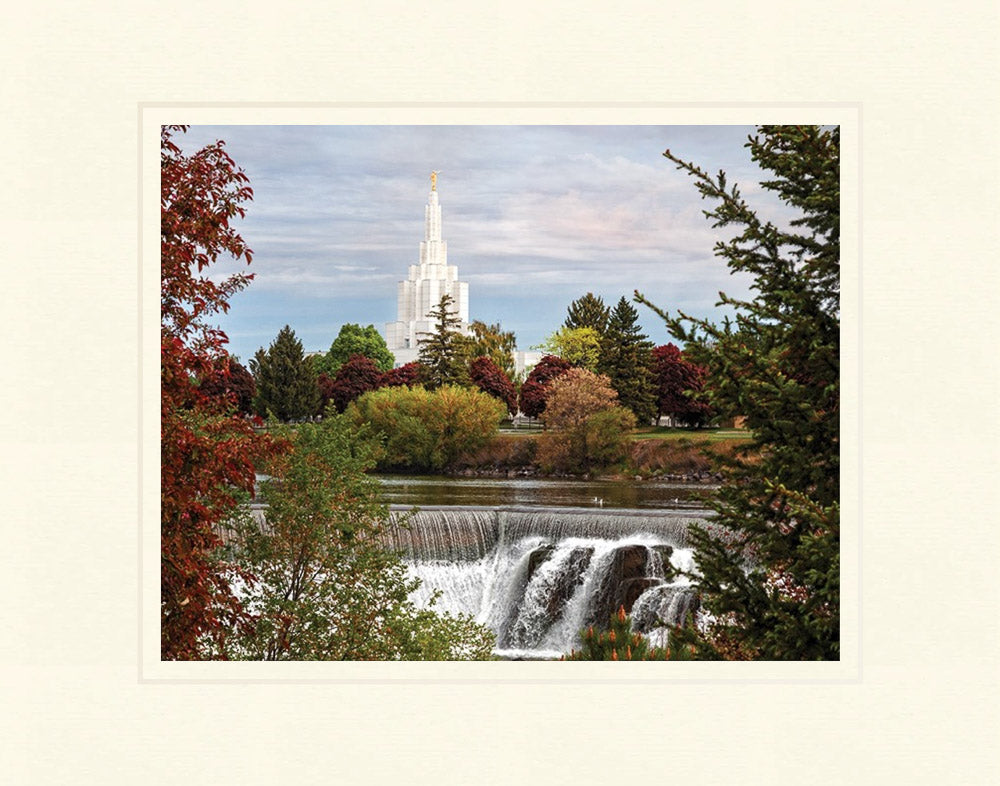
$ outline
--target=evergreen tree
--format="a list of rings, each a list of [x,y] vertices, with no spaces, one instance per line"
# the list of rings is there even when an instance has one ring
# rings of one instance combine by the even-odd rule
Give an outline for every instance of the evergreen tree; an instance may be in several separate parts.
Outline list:
[[[310,360],[305,358],[302,344],[287,324],[280,332],[267,350],[259,349],[250,363],[257,386],[255,407],[258,414],[266,417],[270,413],[283,422],[312,416],[318,409],[320,398],[316,373]]]
[[[603,334],[608,321],[610,310],[604,303],[603,299],[589,292],[572,302],[568,308],[568,314],[563,327],[572,330],[583,328],[591,328],[599,334]]]
[[[667,660],[669,654],[664,650],[650,646],[645,638],[631,629],[631,620],[623,606],[610,618],[608,630],[597,630],[592,625],[580,632],[582,647],[580,651],[575,649],[561,659],[568,660],[602,661],[611,660],[617,661],[634,660],[638,661],[651,660]]]
[[[462,322],[452,309],[453,299],[447,294],[442,296],[436,308],[428,313],[435,322],[435,330],[431,333],[422,333],[419,343],[419,361],[426,369],[425,383],[429,390],[448,384],[464,386],[469,384],[468,372],[466,362],[466,352],[469,339],[456,329]]]
[[[717,243],[715,252],[732,270],[752,274],[755,297],[747,302],[721,295],[721,303],[734,307],[737,318],[720,326],[682,314],[673,317],[655,308],[676,338],[688,342],[684,354],[708,371],[705,387],[713,407],[723,415],[744,415],[753,440],[747,451],[755,460],[737,457],[727,469],[728,477],[712,505],[717,513],[710,528],[696,528],[690,533],[701,575],[695,578],[703,606],[715,619],[705,630],[689,626],[670,635],[697,648],[698,657],[736,659],[839,659],[839,130],[808,126],[761,126],[747,144],[753,159],[771,177],[762,185],[800,213],[785,231],[760,220],[736,187],[728,187],[724,172],[714,177],[668,152],[663,154],[694,179],[701,194],[717,203],[707,214],[716,227],[737,227],[734,239]]]
[[[612,387],[617,391],[621,405],[632,411],[640,424],[649,424],[656,412],[655,397],[652,376],[652,345],[641,331],[638,321],[638,312],[623,296],[611,312],[602,338],[600,356],[597,369],[611,380]]]

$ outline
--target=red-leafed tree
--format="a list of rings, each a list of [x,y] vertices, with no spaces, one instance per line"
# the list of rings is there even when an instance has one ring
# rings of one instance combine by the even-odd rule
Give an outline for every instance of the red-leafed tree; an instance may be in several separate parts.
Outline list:
[[[472,361],[469,370],[470,381],[480,390],[498,399],[506,405],[508,413],[512,415],[516,414],[518,408],[517,393],[510,379],[492,359],[486,356],[481,356]]]
[[[338,370],[330,388],[332,395],[332,399],[338,411],[343,412],[349,403],[363,394],[379,387],[382,375],[376,364],[372,359],[362,355],[356,354],[350,357]]]
[[[425,368],[418,362],[414,361],[388,371],[383,374],[380,381],[380,387],[413,386],[421,383],[425,375]]]
[[[532,370],[521,387],[520,396],[520,408],[522,412],[530,417],[538,417],[544,412],[548,391],[548,383],[572,367],[571,364],[559,357],[552,355],[545,355]]]
[[[320,372],[317,378],[317,386],[319,393],[320,404],[317,414],[321,415],[326,412],[327,407],[334,397],[334,380],[324,372]]]
[[[201,392],[208,396],[219,397],[227,397],[239,413],[243,415],[251,415],[253,411],[252,405],[256,387],[253,376],[248,369],[232,357],[223,357],[214,366],[213,374],[201,383]]]
[[[706,373],[705,369],[687,360],[681,350],[672,343],[656,347],[653,351],[653,373],[657,399],[658,417],[666,415],[686,425],[697,426],[707,421],[712,415],[712,410],[708,403],[696,397],[702,390]]]
[[[240,492],[252,493],[257,465],[283,449],[283,444],[255,434],[251,423],[234,411],[231,398],[200,386],[228,359],[225,334],[209,322],[212,315],[228,310],[228,298],[248,284],[253,276],[242,272],[214,282],[206,270],[221,257],[230,257],[250,263],[252,253],[230,223],[245,214],[242,205],[253,197],[247,178],[218,142],[189,155],[182,153],[172,137],[184,126],[164,126],[161,131],[161,659],[195,659],[219,657],[228,631],[250,622],[231,590],[228,575],[232,569],[218,558],[219,537],[214,528],[236,508]]]

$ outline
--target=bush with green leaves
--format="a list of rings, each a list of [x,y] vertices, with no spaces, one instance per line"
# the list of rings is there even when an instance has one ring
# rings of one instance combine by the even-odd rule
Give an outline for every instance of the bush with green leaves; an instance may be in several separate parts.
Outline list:
[[[383,547],[391,525],[386,507],[378,502],[379,481],[365,473],[372,465],[371,445],[345,418],[333,416],[321,423],[280,430],[293,442],[293,450],[269,468],[272,478],[262,483],[262,496],[267,505],[263,527],[244,510],[229,557],[254,577],[242,587],[244,605],[257,621],[252,631],[230,638],[224,656],[235,659],[264,660],[442,660],[491,658],[494,635],[468,617],[437,614],[433,609],[419,609],[408,599],[420,582],[409,577],[398,555]]]
[[[506,415],[506,406],[497,399],[480,391],[446,384],[432,391],[419,387],[400,387],[384,388],[367,393],[350,404],[345,414],[355,426],[367,426],[380,444],[378,467],[385,469],[405,469],[419,471],[438,471],[450,466],[466,451],[474,451],[486,445],[498,432],[499,423]]]

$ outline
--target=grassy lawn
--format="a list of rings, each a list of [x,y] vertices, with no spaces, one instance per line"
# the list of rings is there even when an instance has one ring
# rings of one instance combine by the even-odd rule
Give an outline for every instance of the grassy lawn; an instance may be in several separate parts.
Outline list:
[[[690,429],[663,427],[648,427],[637,429],[632,436],[634,440],[657,439],[698,441],[703,442],[746,441],[750,439],[750,435],[748,431],[741,429],[724,428],[706,429]]]

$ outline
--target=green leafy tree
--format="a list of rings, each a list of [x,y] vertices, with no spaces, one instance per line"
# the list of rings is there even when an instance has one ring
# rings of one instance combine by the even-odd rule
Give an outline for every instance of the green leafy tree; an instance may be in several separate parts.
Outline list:
[[[311,360],[305,357],[302,344],[287,324],[279,333],[268,349],[259,349],[250,363],[257,387],[255,407],[258,414],[265,417],[271,415],[283,422],[311,417],[319,408],[320,396],[316,372]]]
[[[343,418],[334,416],[319,424],[304,424],[286,434],[295,446],[289,456],[269,467],[274,477],[262,484],[267,524],[264,528],[245,515],[240,527],[235,553],[256,579],[245,588],[245,603],[257,620],[253,631],[230,643],[229,657],[256,660],[425,660],[490,659],[494,635],[468,618],[436,614],[433,609],[419,609],[408,599],[420,582],[409,578],[399,557],[383,547],[391,526],[386,507],[378,502],[379,481],[365,473],[372,466],[371,443],[357,434]]]
[[[623,296],[611,311],[601,342],[600,359],[596,369],[609,378],[613,388],[617,391],[621,405],[633,412],[640,423],[649,424],[656,413],[655,393],[652,376],[652,345],[641,331],[638,321],[638,312]]]
[[[606,377],[596,375],[584,369],[571,368],[554,379],[549,385],[547,404],[541,418],[546,429],[538,438],[537,461],[545,471],[585,472],[607,466],[623,458],[629,438],[629,432],[635,427],[635,418],[630,412],[617,405],[618,395],[611,387]]]
[[[516,348],[516,337],[513,331],[503,331],[499,323],[489,324],[476,320],[469,324],[471,334],[468,345],[465,351],[467,358],[474,359],[485,356],[492,360],[504,373],[508,379],[513,379],[515,375],[515,367],[514,352]]]
[[[346,415],[357,427],[367,423],[373,434],[382,444],[378,461],[380,468],[438,471],[452,465],[463,452],[476,450],[485,446],[498,432],[499,424],[506,414],[506,406],[496,398],[480,391],[451,385],[446,385],[432,391],[419,387],[389,387],[366,393],[347,406]]]
[[[688,342],[684,354],[708,371],[705,386],[711,405],[723,415],[744,414],[753,440],[746,452],[755,458],[738,457],[726,468],[727,478],[713,504],[717,514],[711,527],[697,528],[691,534],[701,575],[695,577],[703,605],[715,620],[704,629],[690,625],[671,634],[694,647],[701,658],[814,660],[839,658],[839,130],[808,126],[761,126],[747,144],[753,159],[767,175],[762,185],[798,213],[786,230],[761,220],[736,186],[728,185],[724,172],[714,177],[667,151],[664,155],[694,179],[701,196],[716,203],[706,214],[716,227],[735,227],[735,235],[714,248],[732,271],[752,275],[754,299],[740,300],[721,295],[721,302],[734,308],[736,317],[720,326],[679,313],[675,318],[655,308],[676,338]]]
[[[568,308],[567,318],[564,322],[564,327],[569,329],[590,328],[596,331],[599,335],[603,334],[608,321],[610,310],[604,303],[603,299],[589,292],[572,302]]]
[[[457,329],[462,322],[453,309],[453,298],[445,293],[441,298],[436,308],[430,311],[429,315],[435,321],[435,330],[431,333],[422,333],[419,342],[419,361],[425,370],[425,385],[431,389],[447,385],[468,385],[467,355],[469,340]]]
[[[557,356],[565,360],[575,367],[583,368],[590,371],[595,371],[600,358],[601,342],[601,335],[597,330],[591,327],[570,328],[563,326],[544,341],[538,348],[549,354]]]
[[[342,326],[337,336],[332,343],[329,350],[320,360],[317,368],[318,372],[326,373],[330,378],[334,378],[342,365],[355,355],[360,355],[371,359],[382,373],[392,369],[395,361],[382,336],[372,324],[362,328],[359,324],[349,323]]]

